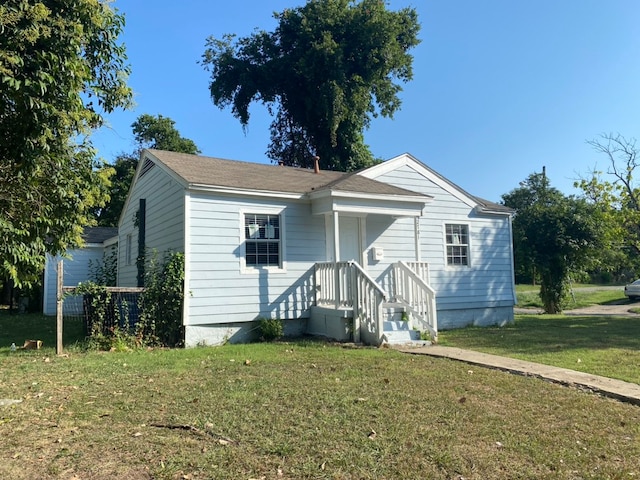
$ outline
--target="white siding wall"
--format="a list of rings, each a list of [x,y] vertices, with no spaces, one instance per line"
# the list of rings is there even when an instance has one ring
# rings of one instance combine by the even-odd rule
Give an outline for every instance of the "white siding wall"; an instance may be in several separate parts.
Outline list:
[[[151,257],[153,250],[157,251],[160,259],[166,251],[184,251],[184,187],[159,168],[160,167],[155,166],[136,182],[119,227],[118,282],[118,286],[137,286],[137,276],[136,259],[138,255],[138,237],[139,229],[134,224],[136,213],[139,209],[139,199],[146,199],[146,236],[147,260]],[[131,264],[126,264],[127,235],[131,235]]]
[[[409,166],[404,166],[375,179],[394,185],[432,196],[434,200],[427,204],[420,225],[421,260],[429,263],[430,268],[431,284],[437,293],[438,316],[441,328],[457,326],[461,323],[474,323],[460,315],[448,315],[447,311],[454,311],[513,306],[513,288],[510,249],[509,219],[505,216],[479,216],[465,203],[423,176]],[[375,276],[382,279],[390,262],[409,257],[413,260],[415,253],[413,242],[413,219],[398,219],[393,225],[388,218],[369,216],[367,223],[367,245],[384,247],[385,260],[376,264],[368,254],[369,269]],[[454,267],[446,265],[444,227],[446,223],[468,224],[470,236],[470,266],[460,266]],[[488,314],[482,313],[484,319]]]
[[[323,216],[312,216],[309,203],[192,194],[189,203],[190,212],[188,237],[189,243],[186,257],[189,280],[187,287],[189,292],[187,326],[205,325],[252,321],[262,317],[288,319],[307,318],[313,299],[313,267],[315,262],[324,260],[326,250]],[[284,271],[275,271],[261,268],[249,273],[241,271],[241,259],[243,231],[242,212],[259,213],[267,209],[281,210],[281,219]]]
[[[76,286],[81,282],[85,282],[90,280],[90,263],[94,265],[99,264],[103,259],[103,252],[104,250],[102,246],[87,246],[81,249],[72,250],[69,254],[71,258],[63,258],[63,286]],[[57,287],[57,264],[61,257],[58,256],[54,257],[47,255],[45,266],[44,279],[43,306],[43,313],[46,315],[56,315]],[[71,313],[73,309],[78,307],[77,302],[71,297],[64,302],[64,310],[65,314]]]

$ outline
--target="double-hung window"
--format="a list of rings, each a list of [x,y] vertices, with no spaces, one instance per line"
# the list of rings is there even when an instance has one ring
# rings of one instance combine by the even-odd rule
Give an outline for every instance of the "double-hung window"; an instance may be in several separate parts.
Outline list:
[[[446,260],[448,266],[469,266],[469,227],[465,224],[445,224]]]
[[[280,268],[282,264],[281,223],[280,215],[276,214],[252,213],[244,213],[245,260],[246,267],[275,267]]]

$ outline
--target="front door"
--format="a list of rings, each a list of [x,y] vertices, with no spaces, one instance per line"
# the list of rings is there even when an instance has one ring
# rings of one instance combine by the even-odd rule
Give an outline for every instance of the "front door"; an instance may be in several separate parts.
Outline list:
[[[339,219],[339,238],[340,256],[339,261],[346,261],[353,260],[362,265],[361,252],[360,220],[356,217],[340,216]]]

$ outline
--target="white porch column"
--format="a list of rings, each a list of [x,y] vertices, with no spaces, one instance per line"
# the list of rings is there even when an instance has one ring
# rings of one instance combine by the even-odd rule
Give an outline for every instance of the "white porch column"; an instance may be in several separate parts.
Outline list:
[[[339,226],[339,214],[336,210],[333,213],[333,225],[334,237],[333,241],[334,245],[334,265],[335,287],[335,306],[337,310],[340,306],[340,294],[341,290],[340,281],[340,274],[337,263],[338,263],[340,256]]]
[[[414,217],[414,238],[415,258],[416,262],[421,262],[420,241],[420,217]]]

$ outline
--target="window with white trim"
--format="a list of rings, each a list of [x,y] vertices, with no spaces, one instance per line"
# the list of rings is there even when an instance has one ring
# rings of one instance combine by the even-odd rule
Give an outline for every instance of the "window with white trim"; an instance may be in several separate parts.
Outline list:
[[[244,218],[245,252],[245,265],[248,267],[258,267],[262,266],[271,267],[282,267],[281,223],[279,214],[270,214],[245,213]]]
[[[446,257],[447,265],[452,266],[469,266],[469,227],[465,224],[445,224],[446,250]]]

